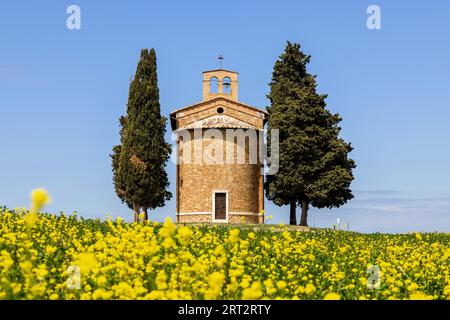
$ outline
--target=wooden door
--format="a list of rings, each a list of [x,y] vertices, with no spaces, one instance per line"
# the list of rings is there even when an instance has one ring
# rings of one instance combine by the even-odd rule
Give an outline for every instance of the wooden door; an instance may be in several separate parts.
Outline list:
[[[214,193],[215,197],[215,220],[226,220],[226,193]]]

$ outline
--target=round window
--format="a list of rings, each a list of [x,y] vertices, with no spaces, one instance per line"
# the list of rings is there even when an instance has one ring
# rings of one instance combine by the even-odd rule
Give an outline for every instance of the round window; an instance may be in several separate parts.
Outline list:
[[[222,107],[219,107],[217,110],[218,113],[221,114],[225,111],[224,110]]]

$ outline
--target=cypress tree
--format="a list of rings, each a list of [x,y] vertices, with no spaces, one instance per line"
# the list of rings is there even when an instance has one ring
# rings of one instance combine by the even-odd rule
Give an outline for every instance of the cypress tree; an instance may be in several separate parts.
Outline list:
[[[284,52],[275,63],[268,97],[272,105],[268,107],[269,117],[268,124],[269,134],[268,141],[270,145],[270,129],[279,129],[279,171],[275,175],[267,176],[265,183],[266,197],[279,206],[290,204],[290,224],[296,224],[296,207],[300,206],[302,210],[300,225],[307,226],[307,217],[309,206],[320,208],[340,207],[353,197],[350,187],[353,177],[352,169],[356,167],[354,161],[347,156],[352,149],[351,145],[339,137],[341,117],[337,114],[333,114],[326,109],[326,95],[318,94],[316,90],[317,85],[316,77],[307,72],[307,66],[310,61],[310,56],[301,52],[299,44],[288,42]]]
[[[122,147],[123,139],[123,133],[126,121],[126,117],[122,115],[119,119],[121,129],[120,130],[120,144],[113,147],[113,151],[111,155],[112,160],[113,182],[114,188],[117,196],[131,208],[132,208],[132,205],[126,197],[125,192],[125,182],[123,178],[120,174],[119,167],[120,159],[120,155]]]
[[[157,74],[156,55],[154,49],[148,50],[143,48],[135,75],[130,85],[126,117],[121,119],[121,145],[113,148],[112,160],[114,184],[118,197],[134,210],[134,220],[138,222],[140,209],[144,211],[144,220],[148,218],[146,210],[164,206],[165,202],[171,198],[171,193],[167,190],[169,183],[165,169],[171,150],[170,144],[166,143],[164,136],[166,129],[166,118],[160,115],[159,92],[157,81]]]

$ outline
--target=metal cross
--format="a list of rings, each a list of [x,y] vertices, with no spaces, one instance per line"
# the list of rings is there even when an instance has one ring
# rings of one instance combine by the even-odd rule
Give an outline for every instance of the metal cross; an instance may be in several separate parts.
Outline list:
[[[218,60],[219,58],[220,65],[220,69],[222,69],[222,62],[224,59],[222,55],[219,55]]]

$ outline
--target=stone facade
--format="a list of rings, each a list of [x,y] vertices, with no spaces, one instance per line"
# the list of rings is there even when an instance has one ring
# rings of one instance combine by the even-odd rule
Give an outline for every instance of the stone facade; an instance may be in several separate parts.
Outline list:
[[[178,222],[218,222],[241,223],[264,223],[264,218],[261,214],[264,202],[262,166],[258,153],[262,139],[262,130],[267,117],[267,112],[237,101],[238,80],[236,72],[224,70],[212,70],[203,73],[203,101],[171,112],[171,128],[178,134],[177,145],[177,185],[176,197]],[[218,81],[218,92],[211,93],[210,78]],[[229,91],[224,92],[224,77],[227,82]]]

